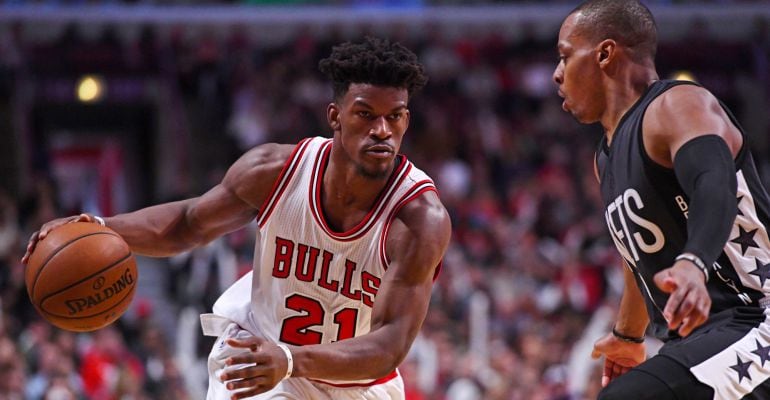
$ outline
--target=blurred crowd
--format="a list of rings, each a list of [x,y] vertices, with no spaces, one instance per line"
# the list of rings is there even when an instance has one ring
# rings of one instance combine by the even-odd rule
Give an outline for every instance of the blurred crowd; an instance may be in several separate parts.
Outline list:
[[[274,6],[339,6],[362,7],[405,7],[410,8],[428,6],[489,5],[548,3],[558,4],[563,3],[574,3],[569,0],[551,0],[535,2],[531,0],[386,0],[32,0],[0,0],[0,4],[18,5],[25,4],[66,5],[110,5],[114,4],[141,5],[223,5],[240,4]],[[650,0],[645,3],[654,4],[760,4],[765,0]]]
[[[591,158],[601,132],[597,126],[579,126],[562,109],[550,77],[556,62],[554,36],[543,38],[527,30],[513,38],[491,32],[453,36],[429,27],[416,36],[396,26],[386,34],[415,51],[426,67],[431,82],[411,101],[412,122],[401,151],[434,178],[452,218],[454,232],[424,326],[401,370],[410,400],[521,399],[563,400],[596,398],[599,363],[590,359],[590,344],[611,322],[622,284],[619,259],[607,235]],[[27,299],[21,258],[28,236],[47,220],[80,211],[62,206],[59,185],[44,168],[34,171],[23,192],[0,194],[0,399],[96,400],[199,399],[205,389],[205,358],[211,341],[202,337],[194,316],[209,309],[222,289],[252,266],[254,226],[232,233],[203,248],[169,259],[139,259],[141,289],[128,313],[113,326],[86,335],[61,331],[42,321]],[[301,28],[279,45],[263,45],[236,28],[226,35],[185,35],[184,25],[160,33],[148,26],[128,42],[106,28],[96,40],[83,38],[74,24],[53,40],[28,41],[19,33],[24,27],[12,26],[0,40],[0,93],[17,97],[12,83],[17,76],[38,77],[95,72],[105,74],[154,76],[171,82],[182,102],[179,116],[192,139],[191,163],[196,171],[178,197],[198,194],[221,176],[222,170],[247,148],[269,141],[292,143],[305,136],[329,134],[324,112],[332,91],[314,67],[335,43],[367,33],[338,30],[321,38]],[[755,35],[732,41],[716,41],[703,24],[693,21],[690,35],[660,44],[658,63],[662,78],[686,71],[724,100],[744,124],[766,183],[770,177],[770,128],[765,111],[770,108],[770,37],[766,21],[757,20]]]

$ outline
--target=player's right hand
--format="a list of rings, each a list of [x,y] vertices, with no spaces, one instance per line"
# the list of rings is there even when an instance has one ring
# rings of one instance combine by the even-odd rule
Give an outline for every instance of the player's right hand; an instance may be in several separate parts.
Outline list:
[[[238,366],[234,369],[228,369],[220,375],[220,379],[232,393],[231,399],[236,400],[249,398],[272,389],[285,377],[288,370],[288,360],[286,354],[276,345],[267,341],[263,338],[251,336],[243,339],[231,338],[226,341],[227,345],[238,348],[251,350],[228,358],[225,362],[228,367]]]
[[[79,215],[55,219],[46,223],[37,231],[32,234],[30,238],[24,255],[21,260],[22,264],[26,265],[38,242],[46,237],[50,231],[64,224],[75,222],[98,222],[91,215],[83,213]]]
[[[644,343],[633,343],[620,340],[610,332],[595,342],[591,356],[595,359],[605,356],[601,383],[602,387],[606,387],[612,380],[620,376],[646,360],[646,349]]]

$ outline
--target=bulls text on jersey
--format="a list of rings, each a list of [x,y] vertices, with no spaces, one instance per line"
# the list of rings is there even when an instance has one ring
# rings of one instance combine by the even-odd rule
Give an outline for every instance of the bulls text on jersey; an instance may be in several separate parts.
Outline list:
[[[344,259],[344,271],[341,281],[330,276],[334,254],[328,251],[280,237],[276,237],[276,247],[272,275],[277,278],[287,279],[293,274],[297,280],[310,283],[314,282],[319,286],[330,291],[340,294],[350,299],[360,301],[368,307],[372,307],[382,279],[364,270],[359,272],[360,278],[360,288],[354,288],[354,275],[358,267],[357,263],[348,259]]]

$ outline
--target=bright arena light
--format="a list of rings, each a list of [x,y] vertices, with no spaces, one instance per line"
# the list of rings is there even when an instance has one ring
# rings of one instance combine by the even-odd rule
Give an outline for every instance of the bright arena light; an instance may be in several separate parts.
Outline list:
[[[90,75],[85,75],[78,82],[76,90],[76,94],[79,101],[86,103],[90,103],[95,102],[101,99],[104,93],[104,83],[101,78]]]
[[[678,80],[682,80],[687,81],[696,82],[696,79],[694,75],[689,71],[685,70],[681,70],[673,73],[671,79]]]

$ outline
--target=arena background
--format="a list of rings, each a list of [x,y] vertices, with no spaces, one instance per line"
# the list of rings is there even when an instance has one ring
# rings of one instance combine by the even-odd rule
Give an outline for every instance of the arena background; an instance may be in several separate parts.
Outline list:
[[[197,314],[210,308],[218,293],[251,267],[254,227],[235,232],[193,252],[170,259],[139,258],[140,278],[138,293],[129,312],[113,326],[91,334],[73,335],[42,322],[27,300],[20,258],[29,235],[48,219],[86,211],[106,216],[158,202],[200,194],[220,179],[226,167],[247,148],[266,141],[293,142],[305,136],[330,134],[323,114],[332,92],[315,67],[335,43],[372,34],[400,41],[418,53],[431,78],[427,88],[411,101],[412,123],[402,151],[434,178],[453,219],[453,237],[425,324],[402,369],[410,399],[593,399],[598,388],[600,364],[589,357],[592,342],[610,327],[622,287],[619,259],[605,231],[590,160],[601,129],[577,125],[562,109],[550,77],[556,62],[555,42],[560,21],[577,3],[568,1],[521,3],[400,0],[396,1],[137,1],[1,0],[0,9],[0,399],[203,399],[206,385],[205,356],[211,343],[201,335]],[[766,1],[649,1],[661,33],[658,63],[660,75],[695,78],[725,101],[744,125],[765,183],[770,181],[770,5]]]

